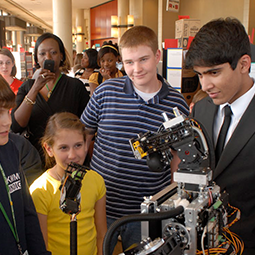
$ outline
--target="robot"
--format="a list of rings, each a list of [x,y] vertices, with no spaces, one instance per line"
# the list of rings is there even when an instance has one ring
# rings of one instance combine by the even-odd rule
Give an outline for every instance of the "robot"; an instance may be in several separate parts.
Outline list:
[[[232,233],[228,228],[240,218],[240,210],[229,205],[228,200],[228,194],[221,191],[219,186],[213,182],[213,173],[211,167],[214,162],[214,150],[205,132],[200,124],[193,119],[183,117],[179,112],[175,107],[174,112],[176,117],[170,120],[164,112],[163,114],[164,122],[156,133],[147,132],[139,135],[129,141],[134,155],[138,160],[147,157],[147,164],[152,171],[162,171],[163,168],[169,165],[173,157],[171,150],[176,150],[181,161],[177,171],[173,175],[174,182],[169,186],[155,195],[145,198],[141,206],[141,214],[129,215],[118,220],[109,228],[104,241],[104,254],[109,255],[109,244],[112,234],[119,226],[132,221],[142,221],[142,241],[134,247],[125,251],[121,255],[143,255],[147,254],[172,255],[218,254],[242,254],[243,244],[239,237]]]

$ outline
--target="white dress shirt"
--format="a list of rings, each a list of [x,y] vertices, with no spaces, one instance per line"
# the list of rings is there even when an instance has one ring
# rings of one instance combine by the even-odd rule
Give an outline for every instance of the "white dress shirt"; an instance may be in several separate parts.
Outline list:
[[[243,95],[237,99],[231,104],[228,105],[231,107],[232,112],[231,121],[226,138],[225,145],[226,145],[232,135],[240,120],[247,108],[255,94],[255,88],[254,83],[253,85],[250,90],[249,90]],[[216,116],[214,123],[214,135],[213,133],[214,141],[215,146],[216,144],[220,130],[224,120],[224,109],[223,111],[224,106],[228,104],[228,103],[219,106],[217,115]]]

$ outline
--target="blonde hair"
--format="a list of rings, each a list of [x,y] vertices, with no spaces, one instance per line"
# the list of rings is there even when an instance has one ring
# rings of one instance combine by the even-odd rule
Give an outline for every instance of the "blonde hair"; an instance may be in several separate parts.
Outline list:
[[[208,94],[201,89],[197,91],[193,97],[192,102],[192,103],[196,104],[195,103],[208,96]]]
[[[120,52],[121,52],[123,48],[128,48],[137,47],[143,45],[145,45],[151,48],[155,55],[158,49],[158,40],[157,36],[153,30],[148,27],[144,26],[135,26],[127,30],[122,36],[120,40],[119,46]]]
[[[57,113],[51,116],[48,121],[45,130],[44,135],[41,139],[41,145],[44,151],[45,161],[45,168],[49,168],[53,167],[56,163],[54,157],[50,157],[47,152],[44,146],[45,142],[48,146],[52,147],[54,144],[55,140],[54,140],[59,130],[66,129],[79,131],[83,134],[84,140],[84,142],[86,137],[85,134],[85,126],[80,120],[77,116],[72,113],[68,112],[60,112],[62,113]]]
[[[72,69],[71,68],[70,56],[67,50],[66,49],[65,47],[65,53],[66,57],[64,62],[62,63],[64,64],[59,67],[60,71],[66,74],[70,72],[68,71]]]
[[[83,54],[81,53],[77,53],[75,58],[74,61],[74,65],[81,64],[81,61],[83,57]]]
[[[190,114],[191,113],[195,104],[199,101],[208,96],[208,94],[201,89],[200,90],[199,89],[193,97],[191,102],[189,106],[190,110]]]

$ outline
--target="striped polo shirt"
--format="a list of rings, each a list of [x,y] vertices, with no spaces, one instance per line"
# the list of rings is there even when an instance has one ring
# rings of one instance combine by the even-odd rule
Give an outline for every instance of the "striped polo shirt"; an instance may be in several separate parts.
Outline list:
[[[132,138],[136,138],[139,133],[144,133],[148,131],[156,132],[164,121],[162,114],[165,111],[169,119],[174,118],[173,108],[178,107],[180,113],[186,116],[189,114],[188,107],[182,95],[165,82],[163,78],[158,75],[158,79],[162,82],[162,87],[158,94],[153,98],[146,102],[135,92],[131,80],[126,76],[108,80],[100,85],[94,92],[81,117],[81,119],[88,129],[95,129],[97,133],[94,145],[93,156],[91,162],[91,168],[103,176],[107,190],[107,203],[106,208],[108,216],[116,219],[126,215],[140,212],[140,205],[145,196],[153,195],[161,190],[170,184],[171,178],[170,168],[166,168],[163,172],[151,172],[146,163],[146,159],[136,159],[133,154],[129,141]]]

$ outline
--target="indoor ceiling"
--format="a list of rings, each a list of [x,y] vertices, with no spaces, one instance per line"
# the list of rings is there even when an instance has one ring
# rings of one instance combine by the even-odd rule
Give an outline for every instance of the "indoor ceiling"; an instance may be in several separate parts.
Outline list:
[[[52,5],[52,0],[14,0],[16,1],[10,0],[0,0],[0,9],[1,9],[9,13],[34,25],[42,28],[48,31],[53,31]],[[105,0],[72,0],[72,6],[73,14],[76,9],[87,9],[109,1]]]

